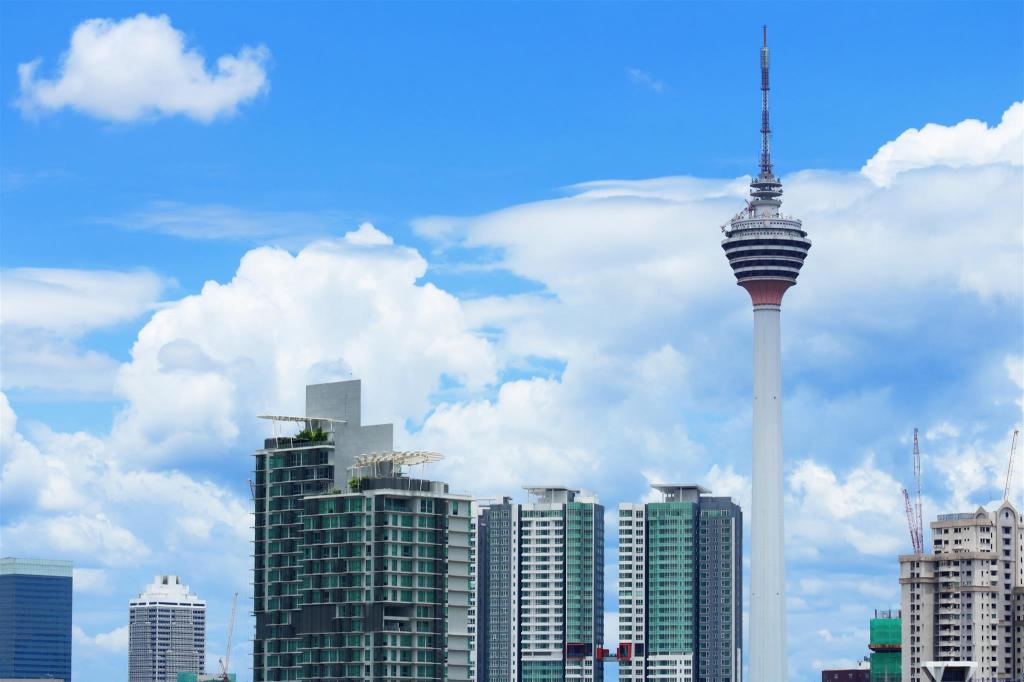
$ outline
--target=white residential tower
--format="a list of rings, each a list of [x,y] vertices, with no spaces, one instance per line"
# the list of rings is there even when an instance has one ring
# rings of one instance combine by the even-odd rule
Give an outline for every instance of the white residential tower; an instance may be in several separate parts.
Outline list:
[[[981,508],[972,513],[943,514],[930,524],[933,538],[932,553],[899,556],[902,618],[902,670],[904,682],[927,682],[944,668],[959,667],[969,671],[974,682],[998,682],[1021,680],[1024,673],[1024,524],[1019,513],[1010,502],[1004,502],[991,513]]]
[[[129,602],[129,682],[176,682],[178,672],[203,673],[205,665],[206,602],[190,592],[178,576],[160,575],[136,598]]]

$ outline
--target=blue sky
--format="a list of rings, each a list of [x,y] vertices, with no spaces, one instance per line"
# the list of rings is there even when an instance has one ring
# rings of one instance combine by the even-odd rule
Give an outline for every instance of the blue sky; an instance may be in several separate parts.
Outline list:
[[[763,22],[772,46],[774,158],[787,188],[784,210],[802,218],[815,244],[799,286],[787,296],[784,329],[791,670],[796,681],[865,655],[869,610],[897,604],[895,553],[908,549],[899,488],[909,482],[909,436],[915,424],[923,430],[928,512],[987,503],[1000,494],[1010,431],[1020,424],[1024,357],[1022,214],[1022,6],[1018,3],[802,3],[259,4],[3,3],[0,49],[3,392],[3,553],[72,557],[77,563],[75,680],[124,678],[126,602],[158,572],[177,572],[211,603],[210,649],[218,654],[231,593],[248,585],[248,458],[263,432],[256,411],[298,409],[304,381],[362,377],[369,420],[400,424],[400,445],[440,450],[449,457],[438,473],[473,495],[513,494],[540,479],[595,489],[607,506],[638,500],[659,480],[696,480],[743,501],[749,497],[749,309],[718,248],[718,226],[739,209],[758,152],[758,46]],[[223,571],[189,560],[224,553]],[[221,56],[235,57],[236,71],[216,74]],[[101,61],[89,48],[118,35]],[[23,83],[18,66],[42,60]],[[75,29],[82,40],[61,67]]]

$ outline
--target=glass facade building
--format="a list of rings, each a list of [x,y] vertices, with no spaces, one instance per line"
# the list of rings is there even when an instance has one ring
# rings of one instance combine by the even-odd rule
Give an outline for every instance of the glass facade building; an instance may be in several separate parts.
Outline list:
[[[1,558],[0,563],[0,678],[52,678],[71,681],[72,565],[70,561],[13,558]]]
[[[706,496],[708,491],[698,486],[662,485],[655,486],[663,495],[663,502],[619,505],[619,679],[630,682],[661,680],[679,682],[737,682],[741,679],[742,587],[742,512],[729,498]]]

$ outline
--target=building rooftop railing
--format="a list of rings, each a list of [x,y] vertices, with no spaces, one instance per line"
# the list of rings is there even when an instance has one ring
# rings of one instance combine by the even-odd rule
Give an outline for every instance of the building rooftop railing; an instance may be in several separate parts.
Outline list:
[[[949,514],[939,514],[937,518],[938,521],[950,521],[967,520],[975,518],[975,514],[971,513],[951,513]]]

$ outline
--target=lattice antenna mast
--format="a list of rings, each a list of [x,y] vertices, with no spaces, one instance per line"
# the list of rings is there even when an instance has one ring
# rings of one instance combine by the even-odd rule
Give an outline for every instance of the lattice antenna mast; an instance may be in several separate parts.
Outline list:
[[[919,445],[918,428],[914,427],[913,442],[914,471],[916,487],[915,513],[916,517],[917,533],[922,547],[921,552],[923,552],[924,542],[924,532],[922,502],[922,480],[921,455]]]
[[[763,26],[763,45],[761,51],[761,85],[762,97],[760,177],[769,178],[773,177],[773,173],[770,155],[770,134],[769,109],[769,49],[767,45],[767,27]]]

